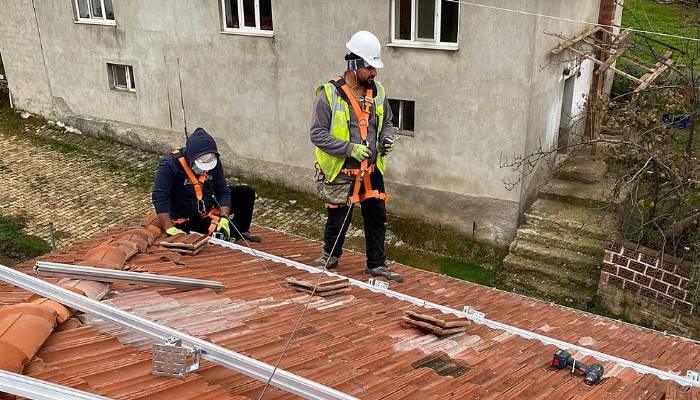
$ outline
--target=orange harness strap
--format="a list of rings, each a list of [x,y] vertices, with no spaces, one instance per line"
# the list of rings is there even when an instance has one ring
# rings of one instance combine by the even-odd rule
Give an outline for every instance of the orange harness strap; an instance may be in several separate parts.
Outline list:
[[[373,190],[371,184],[370,175],[374,170],[374,165],[369,165],[368,160],[363,160],[360,165],[360,169],[344,169],[340,172],[355,177],[352,194],[348,200],[348,204],[358,203],[370,198],[377,198],[383,200],[389,200],[390,196],[385,193],[381,193],[377,190]],[[359,130],[363,145],[370,146],[367,141],[368,135],[369,119],[372,106],[374,102],[373,95],[373,89],[367,88],[364,98],[364,109],[362,109],[349,86],[344,81],[340,88],[345,94],[349,101],[354,113],[358,119]],[[364,186],[364,194],[359,194],[361,186]],[[332,81],[336,82],[340,79],[339,77]],[[371,149],[371,151],[376,151],[376,149]]]
[[[203,199],[203,190],[202,188],[203,184],[207,179],[207,173],[206,171],[197,178],[194,173],[187,163],[185,157],[178,151],[173,151],[173,157],[177,158],[184,171],[193,187],[197,201],[197,207],[201,217],[207,216],[211,218],[211,222],[208,231],[209,235],[213,234],[217,226],[220,219],[219,215],[220,213],[219,208],[212,208],[208,213]],[[189,218],[180,218],[173,221],[176,224],[180,224],[189,220]]]

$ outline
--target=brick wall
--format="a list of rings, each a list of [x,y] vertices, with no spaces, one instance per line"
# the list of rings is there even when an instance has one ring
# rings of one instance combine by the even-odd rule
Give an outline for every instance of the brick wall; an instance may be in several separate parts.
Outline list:
[[[687,314],[693,314],[694,308],[692,297],[697,287],[697,282],[693,280],[691,264],[664,254],[663,259],[658,252],[634,245],[619,243],[612,243],[606,246],[599,287],[611,286],[662,304],[680,313]]]

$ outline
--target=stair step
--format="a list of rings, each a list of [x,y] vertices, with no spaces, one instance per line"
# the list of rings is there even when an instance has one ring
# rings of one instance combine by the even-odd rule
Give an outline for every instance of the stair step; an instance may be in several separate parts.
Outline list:
[[[537,199],[525,214],[526,223],[536,227],[548,227],[557,230],[575,233],[598,240],[607,240],[616,229],[616,224],[614,216],[602,210],[588,208],[581,206],[573,205],[545,199]]]
[[[607,163],[600,157],[592,155],[589,149],[582,149],[575,154],[569,157],[558,169],[555,177],[563,180],[593,184],[600,182],[607,172]]]
[[[578,205],[582,206],[604,208],[610,204],[611,189],[615,183],[611,181],[605,180],[595,184],[566,180],[555,178],[550,181],[545,187],[540,190],[539,197],[546,199],[558,201],[565,203]]]
[[[511,245],[510,252],[513,254],[528,258],[534,261],[539,261],[575,271],[586,273],[592,269],[597,269],[601,263],[602,257],[598,257],[570,250],[538,243],[531,242],[524,240],[517,240]]]
[[[525,224],[517,230],[516,240],[526,240],[531,242],[554,246],[561,248],[568,249],[598,257],[602,256],[606,241],[587,237],[578,232],[567,232],[560,230],[554,230],[547,227],[538,227]]]
[[[578,287],[587,288],[592,290],[596,289],[599,278],[599,270],[592,268],[586,273],[575,271],[556,265],[530,259],[514,254],[510,254],[504,259],[502,272],[511,275],[519,275],[521,270],[528,274],[532,272],[551,277],[551,282],[558,285],[567,284]]]

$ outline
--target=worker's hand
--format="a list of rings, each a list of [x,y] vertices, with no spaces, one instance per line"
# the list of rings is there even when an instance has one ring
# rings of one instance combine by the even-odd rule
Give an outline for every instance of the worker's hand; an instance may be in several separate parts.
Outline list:
[[[388,138],[383,139],[377,150],[383,155],[387,155],[393,150],[394,144],[394,140],[390,138],[386,137]]]
[[[371,153],[370,149],[366,146],[361,144],[353,144],[353,147],[351,153],[351,157],[361,162],[371,157]]]
[[[181,234],[187,234],[184,231],[174,226],[172,226],[166,230],[166,232],[169,236],[173,236]]]
[[[229,223],[229,219],[225,217],[221,217],[217,225],[216,232],[224,235],[224,240],[229,240],[231,236],[230,226]]]

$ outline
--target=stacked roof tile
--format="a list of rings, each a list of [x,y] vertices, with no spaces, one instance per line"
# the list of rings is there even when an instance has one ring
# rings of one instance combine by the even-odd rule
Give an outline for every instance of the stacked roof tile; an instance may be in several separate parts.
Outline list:
[[[222,281],[227,288],[219,293],[206,289],[193,291],[115,284],[104,302],[274,365],[278,360],[290,335],[294,335],[279,367],[362,399],[547,399],[551,398],[604,399],[700,399],[700,389],[683,386],[610,363],[604,363],[606,374],[598,385],[590,387],[568,372],[549,369],[554,347],[474,323],[467,325],[464,332],[440,338],[401,323],[406,311],[417,311],[415,305],[355,287],[336,296],[312,298],[287,286],[287,278],[315,282],[317,275],[211,244],[196,256],[182,256],[153,245],[130,258],[127,266],[133,270]],[[122,399],[257,399],[265,384],[207,362],[184,380],[150,375],[150,340],[99,319],[86,317],[80,325],[72,318],[54,331],[24,372],[29,375],[106,396]],[[390,288],[455,308],[470,305],[487,314],[489,318],[678,374],[685,374],[685,369],[700,369],[700,346],[695,342],[623,324],[600,317],[399,265],[395,267],[407,276],[404,284],[392,283]],[[266,240],[258,249],[306,263],[317,256],[321,249],[318,243],[257,228]],[[48,261],[77,263],[98,245],[117,240],[121,231],[114,231],[42,258]],[[336,272],[365,281],[362,254],[347,252]],[[0,304],[14,304],[29,300],[31,294],[0,284]],[[264,398],[296,398],[271,387]],[[294,328],[303,307],[310,299],[309,308],[298,327]],[[90,260],[106,261],[109,257],[95,257]],[[29,273],[30,264],[18,267]],[[595,362],[589,356],[583,362]]]

